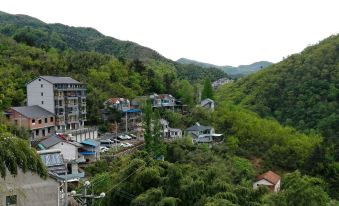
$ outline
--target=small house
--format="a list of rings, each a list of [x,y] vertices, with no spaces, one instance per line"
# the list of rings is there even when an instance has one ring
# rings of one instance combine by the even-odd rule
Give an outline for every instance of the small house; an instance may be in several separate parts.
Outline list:
[[[93,162],[99,160],[100,160],[100,142],[96,141],[92,139],[87,139],[85,140],[80,143],[84,146],[81,148],[80,149],[80,154],[84,155],[86,162]]]
[[[281,183],[281,177],[275,173],[271,171],[269,171],[265,173],[260,175],[256,178],[256,180],[253,184],[253,188],[256,189],[260,186],[266,186],[271,190],[269,191],[275,192],[279,192]]]
[[[107,100],[104,103],[105,108],[109,108],[116,109],[118,111],[124,112],[130,109],[130,101],[128,99],[124,98],[111,98]]]
[[[168,138],[181,138],[182,136],[182,130],[177,128],[170,128],[169,123],[168,121],[162,118],[161,120],[160,118],[160,123],[162,127],[163,137]]]
[[[190,127],[185,130],[186,134],[191,135],[194,143],[210,143],[218,141],[222,135],[223,134],[219,134],[215,133],[214,127],[201,125],[197,122],[196,124]]]
[[[208,98],[207,98],[203,100],[202,100],[200,104],[200,106],[208,109],[214,110],[215,105],[213,100]]]

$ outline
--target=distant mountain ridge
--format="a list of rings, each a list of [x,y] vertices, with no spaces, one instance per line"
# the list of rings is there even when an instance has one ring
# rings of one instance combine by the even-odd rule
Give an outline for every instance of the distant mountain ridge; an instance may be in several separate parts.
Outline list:
[[[240,65],[237,67],[227,65],[223,66],[216,65],[208,63],[200,62],[198,61],[185,58],[181,58],[176,61],[177,62],[183,64],[191,64],[205,68],[216,68],[221,70],[228,74],[228,75],[232,77],[236,77],[245,76],[258,71],[273,64],[273,63],[266,61],[261,61],[253,63],[249,65]]]
[[[21,43],[31,46],[45,49],[54,48],[64,51],[69,49],[80,52],[97,52],[103,54],[110,55],[122,60],[139,60],[146,63],[154,61],[163,63],[169,67],[173,66],[176,68],[178,76],[192,81],[198,81],[207,77],[213,81],[227,76],[225,73],[215,68],[211,69],[204,68],[197,65],[186,65],[177,63],[163,56],[154,50],[130,41],[124,41],[108,36],[103,35],[98,31],[92,28],[67,26],[59,23],[52,24],[48,24],[36,18],[20,14],[15,15],[6,13],[0,11],[0,34],[10,37]]]

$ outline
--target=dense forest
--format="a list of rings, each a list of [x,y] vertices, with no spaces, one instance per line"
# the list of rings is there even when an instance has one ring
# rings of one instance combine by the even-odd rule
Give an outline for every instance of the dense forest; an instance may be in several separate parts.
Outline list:
[[[293,126],[301,130],[313,130],[321,133],[326,137],[338,138],[339,134],[339,66],[339,34],[328,38],[322,41],[318,44],[307,48],[299,54],[292,55],[281,62],[271,66],[255,74],[240,80],[233,84],[226,86],[219,91],[220,99],[232,101],[256,112],[262,116],[269,117],[273,117],[284,124]]]
[[[95,52],[112,56],[122,61],[129,60],[139,60],[147,64],[150,61],[157,61],[170,67],[175,67],[178,71],[178,77],[195,81],[203,77],[209,77],[213,81],[228,75],[217,69],[206,69],[199,66],[193,65],[188,66],[174,62],[162,56],[157,52],[151,49],[139,45],[133,42],[127,41],[122,41],[111,37],[105,36],[96,30],[92,28],[72,27],[60,24],[47,24],[39,20],[29,16],[23,15],[12,15],[0,11],[0,33],[16,40],[17,42],[47,50],[50,48],[54,48],[60,51],[70,50],[84,52]]]
[[[239,206],[269,205],[274,206],[301,206],[334,205],[339,204],[334,199],[338,197],[338,180],[335,172],[328,176],[329,179],[313,176],[309,171],[310,165],[314,171],[322,168],[324,164],[332,164],[334,172],[338,164],[330,161],[318,164],[314,162],[315,154],[322,158],[317,149],[321,145],[322,139],[319,135],[307,135],[299,132],[292,128],[281,126],[278,122],[261,118],[256,114],[226,102],[213,113],[205,111],[193,116],[196,120],[204,120],[212,124],[227,137],[226,141],[210,148],[206,145],[194,145],[189,137],[166,144],[165,161],[156,160],[148,153],[144,151],[132,155],[111,160],[102,160],[87,168],[87,173],[91,175],[95,193],[106,192],[108,197],[98,202],[94,205],[172,205]],[[252,183],[256,174],[261,173],[270,169],[277,171],[283,175],[282,190],[277,194],[273,194],[262,188],[258,190],[252,190]],[[188,125],[191,120],[186,120]],[[185,124],[184,120],[179,124]],[[175,119],[170,123],[175,123]]]

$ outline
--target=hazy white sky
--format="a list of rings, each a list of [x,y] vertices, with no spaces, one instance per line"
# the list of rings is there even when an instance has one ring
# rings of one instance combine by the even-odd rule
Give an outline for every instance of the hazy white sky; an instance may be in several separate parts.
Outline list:
[[[48,23],[61,23],[73,26],[93,27],[104,34],[123,40],[129,40],[154,49],[166,57],[174,60],[183,57],[220,65],[232,65],[247,64],[262,60],[277,62],[288,55],[299,52],[308,45],[313,44],[331,35],[339,32],[339,0],[333,0],[95,0],[0,0],[0,10],[6,12],[14,14],[27,14]]]

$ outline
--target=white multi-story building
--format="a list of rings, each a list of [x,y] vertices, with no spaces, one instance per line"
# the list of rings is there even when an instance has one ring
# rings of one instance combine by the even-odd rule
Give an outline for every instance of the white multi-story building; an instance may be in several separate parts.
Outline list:
[[[43,76],[39,76],[27,84],[27,102],[28,106],[37,105],[55,114],[56,118],[55,124],[57,130],[74,130],[83,128],[84,124],[86,120],[86,89],[85,85],[69,77]]]

